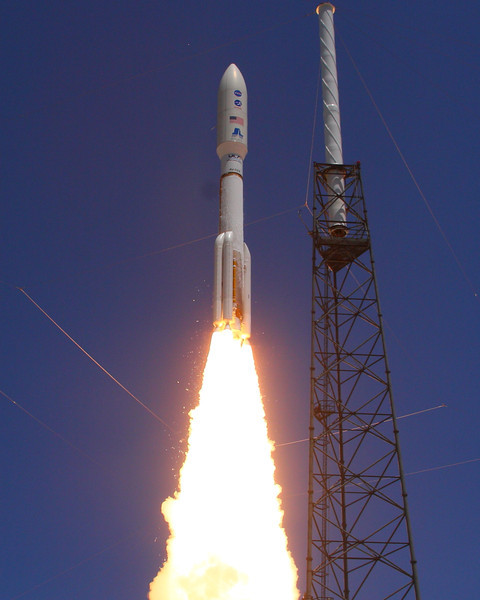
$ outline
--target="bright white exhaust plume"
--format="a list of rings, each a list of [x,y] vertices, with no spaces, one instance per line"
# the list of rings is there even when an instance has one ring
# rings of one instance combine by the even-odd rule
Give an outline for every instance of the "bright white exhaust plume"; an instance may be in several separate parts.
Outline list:
[[[274,481],[273,445],[268,439],[266,422],[251,347],[233,338],[230,329],[213,334],[198,406],[191,411],[188,451],[179,477],[179,490],[161,506],[172,533],[167,543],[167,560],[150,586],[149,600],[156,600],[294,600],[298,599],[297,570],[287,547],[287,539],[282,524],[283,515],[278,497],[281,488]]]

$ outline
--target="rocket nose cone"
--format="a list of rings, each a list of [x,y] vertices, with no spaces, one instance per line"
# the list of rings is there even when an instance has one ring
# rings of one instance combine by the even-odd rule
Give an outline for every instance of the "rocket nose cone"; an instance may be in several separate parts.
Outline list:
[[[241,72],[239,68],[232,62],[225,71],[220,82],[219,91],[224,91],[228,89],[240,88],[246,91],[246,86],[245,81]]]
[[[237,66],[233,63],[231,63],[227,68],[224,73],[224,77],[225,75],[230,76],[235,76],[237,71],[240,75],[241,75],[240,71]]]

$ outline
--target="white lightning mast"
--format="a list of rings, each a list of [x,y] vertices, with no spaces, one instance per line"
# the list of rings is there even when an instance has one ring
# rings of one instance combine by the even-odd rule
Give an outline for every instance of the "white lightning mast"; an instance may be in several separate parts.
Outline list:
[[[321,62],[325,152],[325,162],[332,165],[343,165],[343,158],[338,83],[333,16],[335,9],[331,3],[322,3],[316,9],[320,22],[320,58]],[[334,237],[344,237],[347,233],[345,204],[343,199],[344,189],[344,169],[338,169],[332,168],[327,175],[327,182],[330,200],[328,209],[329,225],[330,234]]]

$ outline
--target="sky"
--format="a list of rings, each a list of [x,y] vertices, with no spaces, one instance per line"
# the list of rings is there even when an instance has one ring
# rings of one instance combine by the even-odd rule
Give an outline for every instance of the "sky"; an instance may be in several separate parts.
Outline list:
[[[314,122],[319,53],[316,5],[306,1],[224,3],[220,2],[32,2],[5,0],[0,10],[3,81],[1,99],[1,393],[1,586],[3,599],[142,599],[165,556],[166,526],[160,513],[161,501],[174,492],[186,442],[188,412],[195,404],[210,338],[214,238],[217,230],[219,162],[215,150],[216,96],[221,75],[232,61],[242,70],[249,93],[249,151],[244,166],[246,240],[252,255],[252,342],[272,440],[280,444],[308,437],[311,271],[310,213],[298,208],[311,199],[311,160],[324,161],[321,115]],[[475,598],[480,584],[478,507],[480,503],[479,378],[480,273],[478,243],[478,188],[479,4],[465,1],[367,2],[347,0],[336,3],[337,54],[345,163],[361,163],[397,415],[447,405],[398,421],[421,589],[425,599]],[[306,546],[307,444],[277,447],[275,456],[290,546],[304,582]],[[124,387],[168,425],[163,425],[74,345],[18,288],[22,289]]]

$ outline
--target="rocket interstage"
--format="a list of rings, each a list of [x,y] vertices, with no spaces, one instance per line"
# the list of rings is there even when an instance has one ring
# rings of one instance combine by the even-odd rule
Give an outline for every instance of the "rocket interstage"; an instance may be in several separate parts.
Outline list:
[[[345,171],[343,167],[343,157],[339,100],[337,68],[336,63],[335,35],[333,20],[334,6],[330,3],[326,2],[319,5],[316,10],[319,16],[320,46],[324,127],[325,151],[325,162],[332,165],[326,175],[329,200],[328,212],[329,232],[332,237],[343,237],[348,234],[346,219],[346,209],[344,199],[345,179]]]
[[[251,258],[250,253],[243,239],[243,161],[247,153],[247,133],[248,129],[247,102],[247,90],[243,76],[236,65],[231,64],[224,73],[220,82],[218,95],[217,130],[217,153],[221,163],[219,233],[215,241],[214,254],[213,321],[216,329],[230,328],[236,337],[244,339],[249,338],[251,333]]]

